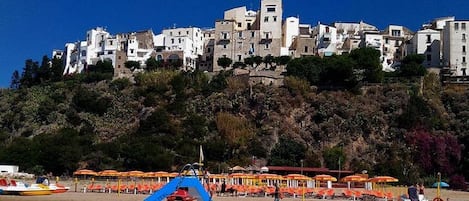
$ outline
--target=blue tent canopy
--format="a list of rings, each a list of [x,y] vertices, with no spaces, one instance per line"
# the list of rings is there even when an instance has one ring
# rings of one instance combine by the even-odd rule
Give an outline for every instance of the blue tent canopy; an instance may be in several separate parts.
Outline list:
[[[445,182],[439,182],[435,182],[432,186],[432,187],[436,187],[434,188],[438,187],[438,183],[440,184],[440,187],[444,188],[449,187],[449,184]]]

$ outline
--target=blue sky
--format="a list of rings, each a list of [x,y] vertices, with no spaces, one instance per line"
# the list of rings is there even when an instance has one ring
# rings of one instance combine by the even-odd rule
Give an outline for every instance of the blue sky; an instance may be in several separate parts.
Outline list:
[[[99,26],[106,27],[111,34],[149,29],[158,34],[164,28],[173,26],[182,27],[194,26],[201,27],[214,27],[214,20],[223,18],[223,11],[234,7],[245,6],[257,11],[261,0],[122,0],[116,1],[96,0],[0,0],[0,87],[8,87],[14,70],[22,70],[25,60],[30,58],[40,62],[42,56],[46,54],[50,56],[53,49],[63,49],[65,43],[84,39],[87,30]],[[454,16],[458,19],[469,19],[469,0],[396,0],[392,1],[350,0],[321,1],[313,0],[283,0],[284,6],[284,18],[290,16],[300,16],[300,23],[315,24],[319,21],[323,23],[330,23],[336,21],[364,21],[383,29],[390,24],[403,25],[415,31],[424,23],[436,17],[449,16]]]

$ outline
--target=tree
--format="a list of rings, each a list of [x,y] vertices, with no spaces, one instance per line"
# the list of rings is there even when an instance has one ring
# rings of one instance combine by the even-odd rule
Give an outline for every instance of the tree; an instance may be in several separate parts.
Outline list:
[[[41,65],[39,69],[38,70],[36,81],[36,83],[43,83],[49,81],[51,77],[51,68],[50,70],[51,65],[51,61],[48,57],[47,55],[44,55],[42,59]]]
[[[325,66],[324,70],[321,74],[321,84],[328,85],[332,85],[344,87],[349,88],[356,86],[356,81],[353,69],[355,65],[354,61],[346,55],[333,55],[335,56],[328,57],[324,59]]]
[[[151,57],[145,62],[147,71],[152,71],[162,67],[162,62],[157,60],[153,57]]]
[[[255,68],[257,68],[261,63],[262,65],[263,59],[261,56],[253,56],[255,57],[251,57],[253,58],[253,62],[256,64]]]
[[[18,71],[16,70],[15,70],[12,75],[10,87],[12,89],[17,89],[21,86],[20,85],[21,78]]]
[[[246,64],[242,62],[238,62],[240,61],[236,62],[233,64],[233,68],[242,68],[246,67]]]
[[[250,57],[244,58],[244,63],[252,68],[254,64],[254,60],[252,56]]]
[[[35,79],[37,76],[39,66],[38,62],[33,61],[32,59],[29,59],[25,61],[25,66],[23,69],[23,71],[20,82],[20,87],[30,87],[36,84],[35,81]]]
[[[96,63],[96,65],[92,66],[89,67],[90,72],[103,73],[109,73],[113,74],[114,70],[114,68],[111,61],[106,59],[105,60],[101,60]]]
[[[399,72],[399,76],[407,77],[416,76],[424,76],[427,72],[425,67],[422,64],[425,59],[423,55],[412,54],[405,57],[402,61],[401,67],[400,68],[398,72]]]
[[[288,64],[288,63],[291,59],[291,57],[289,56],[278,56],[280,57],[276,57],[275,60],[274,58],[276,65],[279,65],[283,66]]]
[[[382,67],[380,63],[380,52],[377,50],[373,48],[369,47],[364,47],[366,48],[361,48],[355,49],[351,51],[350,56],[355,62],[356,66],[355,64],[354,70],[363,70],[363,77],[364,77],[362,81],[365,81],[371,83],[378,83],[382,82],[383,78],[383,74]]]
[[[276,58],[272,57],[274,56],[268,55],[264,57],[263,61],[265,64],[265,68],[268,69],[272,68],[272,66],[273,68],[272,63],[274,63],[274,59]]]
[[[219,66],[223,67],[224,70],[232,64],[232,59],[225,57],[220,57],[222,58],[218,58],[217,63]]]
[[[306,149],[305,146],[285,136],[281,136],[283,137],[280,137],[279,143],[275,145],[271,152],[269,163],[269,165],[282,166],[294,166],[298,167],[302,164],[299,162],[305,158],[305,153]]]
[[[51,77],[51,81],[55,82],[58,81],[62,80],[62,79],[64,68],[62,59],[60,59],[56,57],[55,56],[52,60],[52,64],[50,69]]]
[[[301,78],[308,80],[310,84],[314,85],[318,84],[320,80],[320,76],[324,69],[324,62],[320,57],[312,56],[307,56],[309,57],[297,58],[296,58],[288,62],[287,67],[287,73],[285,73],[289,76],[293,76]]]
[[[129,70],[134,71],[135,69],[139,69],[140,67],[140,63],[137,61],[126,61],[124,64],[126,68],[131,69]]]

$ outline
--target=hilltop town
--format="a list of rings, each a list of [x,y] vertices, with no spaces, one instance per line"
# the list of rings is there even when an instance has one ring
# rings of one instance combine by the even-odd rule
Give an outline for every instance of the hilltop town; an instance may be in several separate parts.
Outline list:
[[[268,57],[273,58],[283,56],[295,58],[313,55],[324,57],[346,54],[357,48],[370,47],[380,51],[380,60],[383,71],[391,72],[399,68],[401,61],[405,56],[413,54],[422,54],[425,59],[422,65],[427,68],[437,69],[445,79],[442,81],[463,82],[466,75],[466,25],[469,21],[463,20],[457,20],[453,17],[445,17],[434,19],[431,23],[423,24],[421,29],[414,32],[402,25],[390,25],[383,30],[379,30],[376,26],[362,22],[337,22],[330,24],[302,24],[297,16],[284,18],[282,0],[261,0],[260,9],[256,11],[249,10],[244,6],[225,10],[223,19],[214,21],[214,28],[206,29],[195,27],[178,28],[174,27],[162,30],[159,34],[149,30],[112,34],[102,27],[98,27],[87,31],[85,40],[72,43],[66,43],[64,50],[53,50],[53,57],[63,58],[64,66],[64,75],[84,72],[88,65],[93,65],[100,61],[107,60],[112,62],[115,77],[129,77],[133,73],[145,68],[150,60],[158,66],[170,66],[183,71],[193,71],[197,69],[201,71],[214,72],[245,66],[255,58],[263,58],[259,62]],[[260,67],[249,71],[242,71],[237,73],[249,73],[253,76],[262,77],[269,80],[271,84],[278,84],[277,79],[283,79],[282,73],[286,68],[266,69],[258,65]],[[228,66],[220,66],[219,58],[228,58]]]

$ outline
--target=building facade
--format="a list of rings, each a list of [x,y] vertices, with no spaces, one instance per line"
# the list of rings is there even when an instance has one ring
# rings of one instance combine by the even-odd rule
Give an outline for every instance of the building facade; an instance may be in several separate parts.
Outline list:
[[[469,44],[468,40],[469,32],[469,20],[457,20],[453,21],[447,21],[443,31],[443,65],[449,68],[452,76],[467,76],[468,58],[468,48],[467,50]]]

